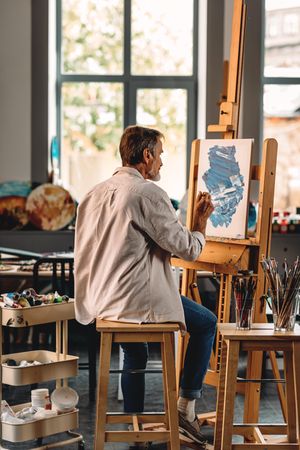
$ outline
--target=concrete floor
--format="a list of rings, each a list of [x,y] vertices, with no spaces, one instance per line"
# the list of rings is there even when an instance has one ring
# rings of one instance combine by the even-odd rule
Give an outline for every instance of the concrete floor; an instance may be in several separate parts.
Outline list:
[[[95,402],[89,400],[88,385],[88,370],[80,370],[78,375],[75,379],[70,379],[70,386],[78,392],[79,396],[79,430],[84,437],[86,450],[93,450],[95,410]],[[276,391],[275,383],[263,383],[262,390],[260,410],[260,420],[265,422],[274,423],[283,421],[280,407]],[[162,394],[162,385],[161,374],[146,374],[146,397],[145,404],[148,411],[163,411]],[[30,400],[30,386],[14,387],[3,386],[3,397],[12,405],[25,402]],[[204,388],[203,396],[196,404],[196,409],[198,413],[210,411],[214,411],[216,403],[216,392],[215,388],[206,385]],[[122,402],[117,400],[118,382],[118,374],[112,374],[110,379],[109,394],[109,411],[122,411]],[[70,346],[69,353],[80,356],[80,361],[87,361],[86,350],[80,343],[78,336],[73,336],[70,332]],[[2,441],[2,447],[9,449],[15,449],[24,450],[31,449],[38,446],[37,441],[31,441],[15,444]],[[243,396],[237,394],[235,409],[235,422],[241,422],[243,415]],[[126,450],[130,447],[124,443],[119,444],[111,443],[107,443],[105,449],[108,450]],[[62,434],[43,439],[43,444],[60,440],[66,439],[67,434]],[[203,427],[203,433],[212,444],[213,442],[213,429],[210,427]],[[29,348],[27,344],[12,344],[11,352],[23,351]],[[112,363],[112,368],[118,368],[118,349],[114,348]],[[159,359],[159,353],[156,347],[150,347],[150,359]],[[48,387],[50,391],[55,390],[55,384],[52,380],[51,382],[39,384],[39,387]],[[167,448],[165,444],[153,444],[151,448],[154,450],[163,450]],[[59,448],[78,449],[77,443],[66,447],[57,447]],[[245,358],[242,358],[241,369],[241,376],[245,368]],[[267,378],[273,374],[267,373]],[[182,445],[182,450],[187,448]]]

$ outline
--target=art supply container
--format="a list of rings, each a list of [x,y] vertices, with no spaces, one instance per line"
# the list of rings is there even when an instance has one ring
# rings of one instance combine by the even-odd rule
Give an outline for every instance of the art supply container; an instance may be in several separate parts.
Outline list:
[[[290,307],[288,311],[286,311],[286,314],[279,314],[279,316],[273,308],[272,314],[273,316],[274,330],[277,331],[285,332],[288,331],[293,331],[296,321],[296,317],[298,313],[299,309],[299,294],[296,294],[294,299],[292,301]]]
[[[272,311],[274,326],[274,330],[280,332],[293,331],[295,324],[296,318],[299,308],[300,271],[300,260],[299,256],[290,267],[285,259],[283,264],[279,265],[275,258],[263,258],[261,262],[264,271],[268,282],[268,293],[265,297]]]
[[[246,330],[251,328],[253,307],[253,302],[256,286],[256,278],[252,275],[241,274],[234,277],[232,282],[233,288],[233,292],[235,301],[236,317],[236,328]]]
[[[32,406],[36,407],[45,408],[49,402],[49,390],[46,388],[42,388],[40,389],[36,389],[31,391],[31,398]]]
[[[249,329],[251,328],[252,318],[253,307],[251,306],[252,307],[241,308],[243,309],[237,308],[236,309],[236,328],[239,329]]]

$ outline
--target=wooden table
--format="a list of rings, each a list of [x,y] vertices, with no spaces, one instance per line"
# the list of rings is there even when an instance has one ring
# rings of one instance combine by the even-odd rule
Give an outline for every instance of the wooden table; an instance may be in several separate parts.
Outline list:
[[[252,330],[237,330],[234,324],[219,324],[219,330],[222,337],[222,344],[220,376],[217,405],[214,450],[231,450],[274,449],[278,450],[299,449],[299,436],[300,424],[299,420],[300,408],[300,328],[297,324],[294,332],[275,332],[272,324],[253,324]],[[284,355],[287,410],[287,422],[280,424],[266,424],[258,423],[244,424],[233,424],[234,408],[234,402],[236,390],[238,363],[240,350],[251,351],[266,351],[275,350],[282,351]],[[232,435],[243,435],[245,442],[240,444],[232,444]],[[252,405],[244,405],[249,408]]]

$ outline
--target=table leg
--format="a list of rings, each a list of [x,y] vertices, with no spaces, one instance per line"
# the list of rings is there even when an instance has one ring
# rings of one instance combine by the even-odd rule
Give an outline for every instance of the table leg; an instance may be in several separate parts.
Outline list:
[[[219,383],[217,391],[217,400],[216,417],[214,439],[214,450],[220,450],[221,448],[222,427],[223,419],[224,397],[224,390],[226,369],[227,351],[227,343],[223,338],[221,346],[221,355],[219,377]]]
[[[239,353],[239,349],[240,345],[239,341],[230,341],[229,339],[227,346],[226,370],[225,374],[224,393],[223,419],[222,424],[222,429],[221,450],[227,450],[231,449],[232,443],[233,426],[234,408],[234,403],[236,392],[236,386],[238,365]]]
[[[297,412],[296,407],[295,384],[294,372],[293,361],[293,356],[291,351],[284,351],[284,365],[286,384],[286,392],[287,414],[287,426],[288,442],[297,442]]]
[[[300,348],[300,342],[298,341],[294,341],[293,344],[293,367],[294,371],[295,391],[296,406],[297,412],[297,432],[298,442],[299,444],[300,436],[300,360],[299,356]]]

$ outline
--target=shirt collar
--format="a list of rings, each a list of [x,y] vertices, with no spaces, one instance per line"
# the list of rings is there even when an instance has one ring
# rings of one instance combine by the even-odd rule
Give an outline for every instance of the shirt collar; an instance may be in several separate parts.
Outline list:
[[[116,168],[114,172],[113,171],[113,175],[125,173],[123,174],[130,174],[134,176],[136,176],[144,180],[144,178],[140,172],[136,169],[132,167],[122,167],[124,166]]]

